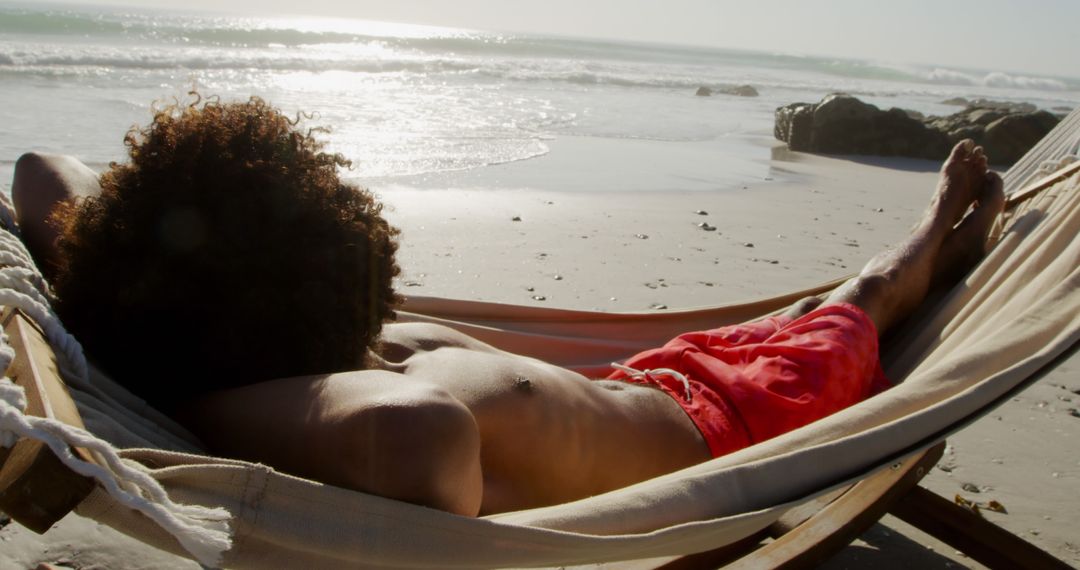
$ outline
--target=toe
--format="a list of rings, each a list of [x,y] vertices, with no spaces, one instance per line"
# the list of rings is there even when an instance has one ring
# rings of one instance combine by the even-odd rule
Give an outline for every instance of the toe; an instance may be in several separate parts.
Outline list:
[[[953,148],[950,154],[949,160],[962,160],[968,156],[972,151],[975,145],[974,141],[971,139],[964,139],[957,143]]]
[[[981,162],[979,161],[985,162],[986,158],[984,148],[981,146],[975,146],[971,154],[972,159],[976,161],[976,163]]]
[[[986,180],[986,184],[979,198],[980,205],[991,209],[999,213],[1004,208],[1005,198],[1003,188],[1003,179],[996,173],[988,170],[985,175]]]

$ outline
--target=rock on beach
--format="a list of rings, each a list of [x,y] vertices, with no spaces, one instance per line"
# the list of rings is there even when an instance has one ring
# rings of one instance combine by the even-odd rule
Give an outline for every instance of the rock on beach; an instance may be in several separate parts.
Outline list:
[[[756,97],[760,94],[752,85],[727,86],[712,88],[705,86],[699,87],[695,93],[696,96],[710,96],[716,94],[721,94],[745,97]]]
[[[791,150],[817,153],[895,156],[943,160],[956,142],[969,138],[985,148],[989,160],[993,165],[1012,165],[1061,120],[1058,116],[1026,104],[1000,103],[978,100],[968,105],[963,111],[944,117],[933,116],[927,117],[897,108],[882,110],[847,94],[830,94],[816,104],[794,103],[778,108],[775,114],[774,137],[787,143]],[[957,105],[967,100],[956,100]]]

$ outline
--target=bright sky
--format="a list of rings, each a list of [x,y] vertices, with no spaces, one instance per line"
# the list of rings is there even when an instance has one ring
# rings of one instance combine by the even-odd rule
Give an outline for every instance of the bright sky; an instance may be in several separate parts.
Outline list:
[[[1080,77],[1075,40],[1080,22],[1080,2],[1073,0],[904,0],[888,3],[865,0],[315,0],[186,0],[181,5],[174,0],[67,0],[78,3],[107,3],[163,8],[219,11],[227,4],[229,11],[255,15],[290,14],[347,17],[503,31],[533,32],[575,36],[631,39],[803,54],[842,56],[896,63],[919,63],[997,71]]]

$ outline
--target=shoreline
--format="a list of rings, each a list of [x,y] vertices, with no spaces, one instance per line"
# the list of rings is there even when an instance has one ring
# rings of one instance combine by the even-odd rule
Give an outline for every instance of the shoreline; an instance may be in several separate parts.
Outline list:
[[[379,193],[405,189],[431,191],[489,190],[494,191],[531,191],[592,194],[618,192],[653,193],[721,191],[740,188],[754,181],[769,177],[772,161],[768,148],[781,144],[768,133],[747,133],[697,140],[668,140],[607,136],[562,134],[544,138],[547,152],[527,158],[470,169],[396,176],[367,178],[362,175],[362,168],[345,173],[345,177]]]

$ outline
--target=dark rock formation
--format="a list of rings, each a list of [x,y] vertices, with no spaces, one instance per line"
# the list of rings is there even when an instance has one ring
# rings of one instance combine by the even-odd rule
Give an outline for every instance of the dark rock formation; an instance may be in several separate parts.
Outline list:
[[[945,117],[926,117],[896,108],[884,111],[848,95],[832,94],[816,104],[796,103],[776,109],[774,134],[777,139],[787,142],[791,150],[823,153],[913,157],[939,160],[946,157],[953,144],[968,137],[985,148],[989,161],[997,165],[1010,165],[1018,159],[1059,121],[1058,117],[1045,111],[1036,111],[1029,104],[990,104],[986,106],[970,106],[958,113]]]
[[[759,92],[751,85],[739,85],[721,89],[721,92],[726,94],[747,97],[754,97],[759,96]]]
[[[982,139],[976,138],[976,142],[985,148],[989,162],[993,164],[1012,164],[1019,160],[1023,155],[1049,132],[1060,121],[1058,117],[1046,111],[1007,115],[985,126],[985,134]]]
[[[835,94],[827,96],[817,105],[798,103],[779,108],[776,113],[775,137],[785,141],[791,150],[838,154],[855,154],[933,158],[947,154],[948,142],[943,134],[927,127],[920,121],[911,117],[904,111],[896,108],[885,111],[847,95]]]
[[[714,89],[704,86],[699,87],[695,94],[698,96],[710,96],[714,94],[722,94],[749,97],[755,97],[759,95],[758,91],[751,85],[739,85],[737,86],[725,86]]]
[[[811,133],[813,129],[813,118],[816,105],[804,103],[794,103],[777,109],[775,114],[774,135],[777,139],[787,142],[790,149],[796,151],[813,152]]]

